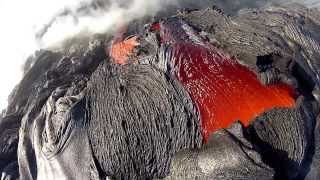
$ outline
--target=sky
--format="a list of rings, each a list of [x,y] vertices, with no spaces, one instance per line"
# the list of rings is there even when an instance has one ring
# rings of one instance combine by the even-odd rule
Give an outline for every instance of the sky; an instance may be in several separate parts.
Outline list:
[[[35,32],[57,12],[61,7],[61,5],[73,5],[79,1],[75,0],[57,0],[53,1],[43,0],[24,0],[20,1],[10,0],[0,0],[0,110],[6,107],[8,95],[11,91],[20,80],[22,76],[22,70],[24,62],[28,56],[30,56],[35,50],[39,48],[34,38]]]
[[[157,12],[160,8],[173,3],[177,0],[121,0],[131,2],[130,7],[120,7],[118,0],[110,0],[112,10],[94,10],[87,14],[77,14],[75,10],[83,4],[92,2],[94,0],[23,0],[19,1],[13,0],[0,0],[0,110],[6,108],[8,96],[14,87],[18,84],[22,77],[24,61],[36,50],[40,48],[45,48],[57,43],[68,37],[84,31],[94,33],[105,32],[116,25],[121,26],[120,19],[124,23],[137,18]],[[50,27],[48,32],[42,37],[41,41],[36,41],[35,36],[45,25],[65,9],[71,10],[72,13],[66,16],[55,18],[54,22]],[[77,21],[74,20],[76,16]]]

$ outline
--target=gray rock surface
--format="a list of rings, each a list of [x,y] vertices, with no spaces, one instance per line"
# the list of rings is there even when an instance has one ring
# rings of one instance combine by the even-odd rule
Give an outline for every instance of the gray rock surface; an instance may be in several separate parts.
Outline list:
[[[156,36],[150,39],[140,48],[150,50],[130,58],[145,58],[142,64],[113,65],[105,49],[112,37],[101,35],[86,39],[73,39],[66,43],[62,50],[54,51],[40,51],[34,58],[33,65],[27,66],[24,78],[11,94],[8,107],[0,118],[0,179],[175,179],[319,179],[319,129],[317,93],[319,89],[320,79],[319,55],[320,39],[319,33],[320,11],[307,9],[298,5],[289,5],[250,10],[244,10],[230,17],[214,7],[195,11],[182,11],[176,16],[163,21],[175,21],[180,18],[187,23],[189,28],[200,36],[200,42],[210,43],[238,58],[241,63],[255,72],[262,82],[267,85],[281,81],[293,85],[300,94],[294,109],[278,108],[266,112],[254,120],[248,128],[237,122],[231,127],[212,134],[207,145],[202,142],[200,118],[197,109],[180,83],[168,72],[170,68],[167,61],[170,55],[163,53],[167,48],[158,44]],[[138,25],[133,24],[130,32],[143,32]]]

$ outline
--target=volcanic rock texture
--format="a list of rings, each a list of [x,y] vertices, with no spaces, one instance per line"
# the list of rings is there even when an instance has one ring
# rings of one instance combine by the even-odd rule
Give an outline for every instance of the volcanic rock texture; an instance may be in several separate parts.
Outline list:
[[[320,14],[318,10],[310,9],[297,5],[275,6],[262,9],[249,9],[230,16],[215,7],[198,10],[183,10],[174,16],[162,19],[156,18],[146,26],[140,25],[147,20],[131,22],[125,35],[135,35],[139,42],[128,55],[124,61],[116,61],[110,52],[114,37],[109,34],[100,34],[89,37],[76,37],[65,42],[61,50],[40,50],[25,68],[25,76],[18,86],[14,89],[9,99],[9,105],[0,120],[0,165],[1,179],[184,179],[320,179],[320,153],[318,109],[320,77]],[[206,91],[206,87],[216,90]],[[206,113],[214,117],[210,118],[206,117]],[[202,80],[192,82],[193,78]],[[224,84],[222,80],[231,82]],[[202,91],[194,91],[199,87]]]

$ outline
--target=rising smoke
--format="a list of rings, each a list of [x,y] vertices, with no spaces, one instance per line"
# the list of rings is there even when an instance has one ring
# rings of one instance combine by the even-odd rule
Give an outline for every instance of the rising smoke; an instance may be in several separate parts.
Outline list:
[[[37,33],[36,37],[41,46],[46,47],[65,39],[65,38],[84,31],[90,33],[102,33],[108,31],[115,31],[119,27],[133,20],[148,16],[153,16],[164,8],[170,6],[176,6],[178,1],[166,0],[154,0],[150,1],[144,0],[113,0],[105,1],[93,0],[90,2],[83,3],[73,7],[68,7],[64,9],[56,15]]]
[[[57,44],[67,38],[83,32],[88,33],[93,33],[113,32],[119,27],[133,20],[148,16],[153,16],[160,12],[164,12],[169,13],[179,8],[201,8],[216,5],[231,14],[242,8],[253,8],[266,5],[271,2],[280,2],[276,0],[53,0],[32,0],[24,1],[0,0],[0,20],[1,24],[0,33],[0,37],[1,41],[0,46],[1,52],[0,77],[1,88],[0,91],[0,109],[5,108],[8,95],[13,88],[18,82],[22,75],[22,69],[24,62],[31,53],[40,48],[45,48]],[[320,0],[307,0],[302,3],[311,7],[320,6]],[[300,0],[282,0],[282,2],[297,2]]]
[[[39,46],[45,48],[53,44],[60,42],[67,37],[72,36],[81,32],[94,33],[102,33],[108,31],[112,32],[131,21],[137,19],[147,16],[153,16],[162,11],[174,11],[179,8],[202,8],[216,5],[229,14],[233,14],[243,8],[255,8],[272,3],[277,3],[281,2],[285,3],[296,2],[301,2],[297,0],[221,0],[155,0],[85,0],[71,6],[66,6],[51,18],[36,34],[36,39]],[[302,3],[310,7],[320,6],[320,0],[307,0]]]

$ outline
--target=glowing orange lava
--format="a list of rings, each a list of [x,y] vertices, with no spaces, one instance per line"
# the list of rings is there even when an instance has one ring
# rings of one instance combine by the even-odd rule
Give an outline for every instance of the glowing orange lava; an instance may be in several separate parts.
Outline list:
[[[209,134],[219,129],[228,127],[237,120],[240,120],[244,125],[248,125],[252,119],[256,117],[260,114],[275,107],[293,107],[295,103],[293,90],[286,85],[280,84],[269,86],[265,86],[260,83],[253,72],[241,65],[235,60],[228,57],[214,48],[209,49],[200,45],[189,43],[177,43],[173,45],[174,49],[174,70],[179,80],[184,86],[191,96],[200,111],[202,127],[204,139],[208,139]]]
[[[172,67],[176,76],[191,96],[199,111],[200,115],[203,135],[206,143],[210,134],[222,128],[227,128],[233,123],[238,120],[247,125],[256,117],[262,113],[275,107],[293,107],[295,103],[294,89],[284,84],[279,84],[268,86],[261,84],[254,73],[244,66],[239,64],[237,60],[231,58],[216,48],[212,45],[205,42],[196,43],[189,38],[192,36],[201,40],[195,32],[190,31],[187,33],[181,29],[181,25],[172,26],[155,23],[150,28],[151,31],[161,31],[161,43],[168,43],[173,49]],[[115,63],[120,64],[126,64],[129,56],[137,44],[137,37],[133,37],[127,40],[112,44],[111,53]]]
[[[139,45],[139,43],[136,36],[134,36],[130,38],[123,41],[117,42],[115,42],[112,44],[110,53],[114,64],[126,64],[135,47]]]

